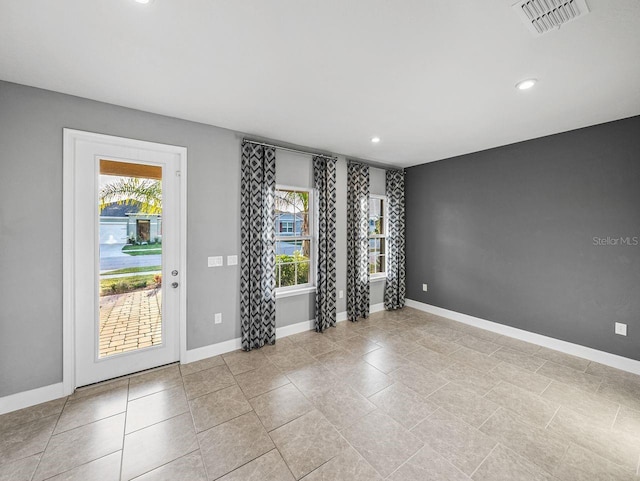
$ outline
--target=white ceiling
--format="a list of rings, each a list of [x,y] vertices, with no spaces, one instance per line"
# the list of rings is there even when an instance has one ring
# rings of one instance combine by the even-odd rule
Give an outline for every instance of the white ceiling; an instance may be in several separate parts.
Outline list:
[[[592,13],[538,38],[523,25],[507,0],[156,0],[147,7],[128,0],[0,0],[0,79],[241,131],[253,135],[400,166],[413,165],[640,114],[640,0],[587,0]],[[540,79],[535,89],[524,92],[514,89],[514,83],[529,76]],[[375,146],[369,139],[376,134],[383,140]]]

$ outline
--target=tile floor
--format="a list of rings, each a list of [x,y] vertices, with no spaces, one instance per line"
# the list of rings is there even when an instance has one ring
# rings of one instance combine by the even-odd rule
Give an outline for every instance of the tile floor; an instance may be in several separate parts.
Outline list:
[[[518,480],[640,480],[640,377],[618,370],[407,308],[395,313],[377,313],[358,323],[343,322],[323,334],[307,332],[279,340],[276,345],[247,353],[235,352],[182,366],[175,365],[78,390],[74,395],[0,417],[0,480],[138,480],[311,481]]]

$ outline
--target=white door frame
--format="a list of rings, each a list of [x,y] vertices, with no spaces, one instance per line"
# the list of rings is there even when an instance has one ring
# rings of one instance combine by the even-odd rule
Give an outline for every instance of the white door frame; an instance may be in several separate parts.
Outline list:
[[[179,213],[180,217],[179,236],[180,247],[179,270],[180,274],[179,293],[179,351],[180,359],[186,359],[186,272],[187,200],[187,147],[162,144],[64,128],[63,133],[63,387],[65,396],[71,394],[76,389],[75,314],[75,296],[76,290],[75,267],[75,204],[76,198],[75,179],[76,146],[78,142],[99,142],[136,149],[160,151],[175,154],[179,157],[180,185]]]

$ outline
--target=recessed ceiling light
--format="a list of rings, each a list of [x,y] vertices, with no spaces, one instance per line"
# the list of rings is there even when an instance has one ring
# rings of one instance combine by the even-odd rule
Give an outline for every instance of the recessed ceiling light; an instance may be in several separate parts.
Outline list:
[[[531,88],[537,83],[537,79],[528,79],[520,81],[516,84],[516,88],[520,90],[526,90]]]
[[[135,2],[142,4],[147,4],[151,3],[152,0],[135,0]]]
[[[376,137],[372,137],[371,140],[372,143],[379,143],[381,139],[379,137],[375,136]]]

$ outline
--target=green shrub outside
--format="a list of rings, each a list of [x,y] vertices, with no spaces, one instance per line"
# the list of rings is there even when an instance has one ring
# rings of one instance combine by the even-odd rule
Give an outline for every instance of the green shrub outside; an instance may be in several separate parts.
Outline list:
[[[309,258],[301,254],[301,251],[294,251],[293,255],[285,255],[287,254],[276,255],[276,284],[280,280],[278,287],[283,287],[301,284],[305,284],[309,282]],[[297,264],[297,279],[296,276],[296,262]]]
[[[147,288],[152,288],[159,287],[158,281],[152,273],[151,275],[135,276],[126,277],[111,279],[104,279],[100,281],[100,295],[103,296],[117,294],[121,294]]]

